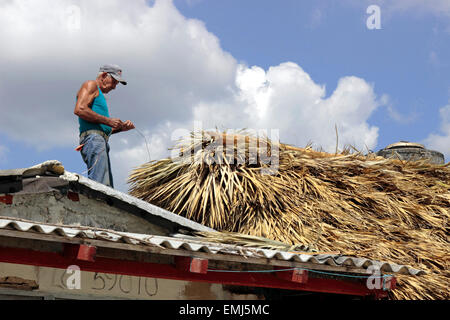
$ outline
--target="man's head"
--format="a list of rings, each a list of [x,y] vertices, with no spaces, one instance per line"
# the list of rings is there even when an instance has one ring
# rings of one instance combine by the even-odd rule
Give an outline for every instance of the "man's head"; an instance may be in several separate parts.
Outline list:
[[[102,92],[107,93],[116,88],[116,86],[119,82],[127,86],[127,82],[122,78],[122,70],[119,66],[115,65],[105,65],[100,68],[99,73],[97,79],[101,85]]]

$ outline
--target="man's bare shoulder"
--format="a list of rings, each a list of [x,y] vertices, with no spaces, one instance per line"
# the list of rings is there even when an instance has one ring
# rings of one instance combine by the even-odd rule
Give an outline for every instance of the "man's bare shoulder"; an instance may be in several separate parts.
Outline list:
[[[97,84],[95,80],[88,80],[83,83],[77,94],[77,101],[80,97],[84,99],[87,98],[89,102],[90,100],[89,104],[93,99],[98,96]]]
[[[96,91],[97,89],[97,84],[95,80],[88,80],[83,83],[80,89],[81,90],[85,89],[86,91],[87,89],[88,93],[92,93]]]

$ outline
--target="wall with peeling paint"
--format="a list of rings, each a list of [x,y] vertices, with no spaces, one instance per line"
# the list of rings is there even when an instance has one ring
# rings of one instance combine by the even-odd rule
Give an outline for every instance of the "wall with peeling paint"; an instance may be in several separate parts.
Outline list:
[[[12,205],[10,205],[0,202],[0,216],[13,217],[39,222],[70,225],[95,227],[127,232],[160,235],[168,235],[168,230],[149,222],[143,218],[112,206],[100,200],[90,198],[81,194],[78,195],[80,201],[72,201],[67,197],[56,191],[44,193],[14,194]]]
[[[67,284],[71,274],[64,269],[60,269],[4,263],[0,263],[0,300],[4,297],[26,297],[33,298],[40,297],[50,299],[54,298],[61,299],[122,299],[187,300],[232,300],[236,299],[247,300],[258,300],[264,297],[251,294],[236,294],[231,292],[221,284],[213,284],[209,283],[139,277],[80,271],[80,289],[69,289]]]

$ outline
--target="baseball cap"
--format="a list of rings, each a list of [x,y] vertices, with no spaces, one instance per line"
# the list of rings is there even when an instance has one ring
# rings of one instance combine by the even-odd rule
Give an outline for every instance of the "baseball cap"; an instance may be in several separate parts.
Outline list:
[[[101,66],[99,72],[105,72],[109,74],[116,80],[124,85],[127,85],[127,81],[125,81],[122,77],[122,69],[117,65],[109,64],[108,64]]]

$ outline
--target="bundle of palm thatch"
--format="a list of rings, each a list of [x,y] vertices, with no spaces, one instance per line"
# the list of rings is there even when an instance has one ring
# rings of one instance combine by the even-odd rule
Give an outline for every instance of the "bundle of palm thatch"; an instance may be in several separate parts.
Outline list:
[[[198,132],[175,146],[178,156],[144,164],[130,175],[130,194],[215,229],[262,237],[293,245],[350,255],[408,265],[426,271],[427,275],[417,276],[399,276],[397,289],[390,296],[395,299],[450,299],[448,284],[450,276],[448,269],[450,254],[448,231],[448,221],[450,214],[450,166],[430,164],[424,161],[409,162],[344,151],[332,154],[294,147],[248,136]]]

